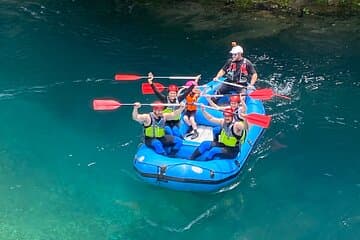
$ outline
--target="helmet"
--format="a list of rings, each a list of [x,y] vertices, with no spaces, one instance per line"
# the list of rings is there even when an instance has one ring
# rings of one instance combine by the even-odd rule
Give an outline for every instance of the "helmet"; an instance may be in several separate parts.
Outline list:
[[[241,54],[243,53],[243,48],[242,47],[238,45],[239,46],[234,46],[230,52],[232,54],[242,53]]]
[[[153,111],[160,110],[161,112],[164,108],[164,106],[162,102],[160,101],[155,101],[152,103]]]
[[[174,84],[170,84],[168,87],[168,91],[170,92],[171,91],[177,92],[178,91],[178,87]]]
[[[185,85],[185,86],[189,87],[193,85],[197,86],[197,83],[194,81],[187,81]]]
[[[229,116],[233,117],[233,112],[231,108],[226,108],[225,110],[224,108],[223,115],[225,117],[231,117]]]
[[[239,103],[240,101],[240,96],[238,95],[234,95],[230,96],[230,102],[234,102]]]

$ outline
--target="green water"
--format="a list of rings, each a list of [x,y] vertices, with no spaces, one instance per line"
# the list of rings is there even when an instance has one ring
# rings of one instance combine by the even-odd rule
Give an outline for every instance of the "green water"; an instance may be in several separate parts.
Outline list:
[[[0,3],[0,102],[1,106],[0,131],[0,239],[109,239],[294,239],[358,239],[360,232],[360,162],[358,157],[360,117],[358,103],[360,96],[359,25],[349,20],[333,19],[319,24],[315,30],[306,22],[274,36],[244,40],[246,54],[255,64],[260,76],[258,87],[272,87],[280,93],[292,96],[291,102],[277,98],[265,103],[266,111],[273,116],[272,125],[264,135],[238,180],[236,187],[230,191],[216,194],[183,193],[149,186],[138,179],[132,167],[132,159],[139,142],[142,127],[130,119],[131,108],[123,107],[111,113],[96,113],[91,108],[91,99],[111,96],[123,103],[138,101],[147,102],[154,100],[154,95],[141,95],[140,82],[117,82],[112,79],[115,72],[146,74],[149,70],[158,75],[193,75],[202,73],[204,82],[213,77],[225,60],[229,47],[214,40],[214,36],[225,37],[228,32],[183,32],[181,26],[160,25],[158,20],[144,14],[135,12],[130,16],[115,12],[111,3],[90,3],[86,1],[7,1]]]

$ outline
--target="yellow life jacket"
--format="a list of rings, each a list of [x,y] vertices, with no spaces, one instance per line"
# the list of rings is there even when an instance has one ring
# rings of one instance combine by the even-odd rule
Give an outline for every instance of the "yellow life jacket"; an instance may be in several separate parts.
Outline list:
[[[155,116],[153,112],[150,113],[151,120],[151,124],[148,126],[144,126],[144,133],[146,137],[157,138],[159,138],[165,136],[165,128],[164,130],[165,124],[165,120],[162,116],[160,119],[155,118]]]
[[[171,113],[175,111],[175,110],[179,108],[179,106],[167,106],[163,111],[163,113]],[[181,115],[179,113],[179,117],[178,115],[175,119],[172,120],[180,120]],[[174,104],[172,101],[171,103],[168,96],[167,99],[167,103],[172,104]],[[176,96],[176,100],[175,104],[180,104],[179,103],[179,101],[177,97]]]
[[[246,131],[247,130],[243,129],[241,136],[237,136],[233,134],[233,128],[234,122],[230,123],[232,124],[226,125],[224,124],[222,128],[221,132],[219,136],[219,142],[224,144],[225,146],[232,147],[238,146],[239,144],[243,144],[245,141],[246,135]]]

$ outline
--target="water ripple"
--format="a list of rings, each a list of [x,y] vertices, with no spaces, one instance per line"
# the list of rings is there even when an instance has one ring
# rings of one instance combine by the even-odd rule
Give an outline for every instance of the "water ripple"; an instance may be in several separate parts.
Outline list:
[[[197,223],[206,218],[210,217],[217,208],[217,205],[215,205],[210,208],[206,210],[198,216],[189,222],[186,226],[178,228],[166,226],[161,226],[161,228],[167,231],[172,232],[183,232],[188,230],[192,228],[193,225]],[[158,227],[160,225],[155,222],[147,218],[145,218],[145,220],[150,226],[154,227]]]

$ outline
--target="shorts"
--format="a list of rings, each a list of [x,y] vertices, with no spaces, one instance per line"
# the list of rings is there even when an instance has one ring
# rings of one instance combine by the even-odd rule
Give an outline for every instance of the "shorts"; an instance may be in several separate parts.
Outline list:
[[[189,119],[192,115],[194,118],[196,111],[196,110],[191,111],[187,110],[186,110],[184,114],[184,115],[188,116]]]

